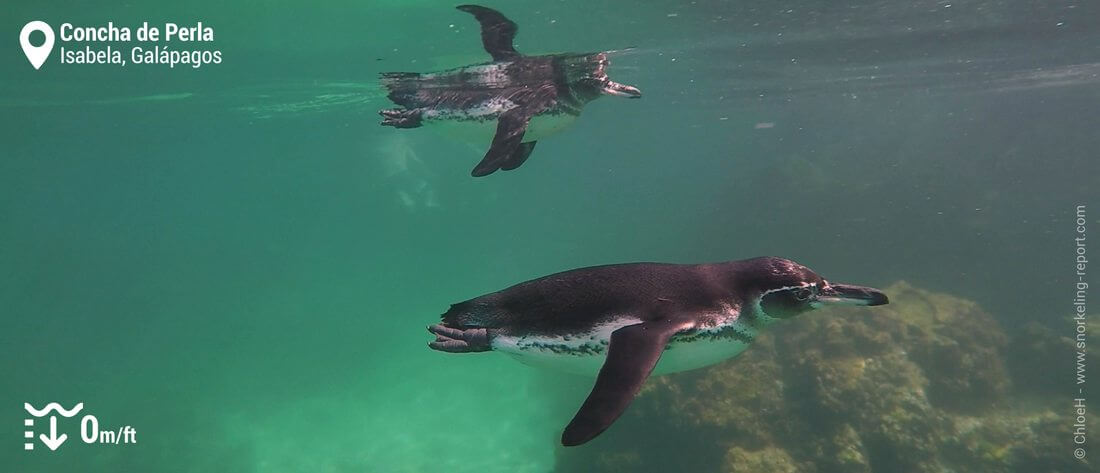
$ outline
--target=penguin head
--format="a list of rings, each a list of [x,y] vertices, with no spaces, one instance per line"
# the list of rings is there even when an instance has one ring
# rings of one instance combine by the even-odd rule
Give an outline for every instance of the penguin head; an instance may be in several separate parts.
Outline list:
[[[781,258],[768,257],[751,260],[755,280],[753,285],[758,293],[757,307],[762,314],[772,318],[786,319],[818,308],[835,305],[853,305],[872,306],[888,304],[888,297],[880,290],[868,287],[829,282],[810,269],[793,261]]]
[[[610,95],[631,98],[641,98],[641,91],[635,87],[614,82],[607,77],[606,69],[609,64],[606,52],[587,54],[570,54],[560,56],[560,62],[566,83],[575,96],[586,102],[593,100],[602,95]]]

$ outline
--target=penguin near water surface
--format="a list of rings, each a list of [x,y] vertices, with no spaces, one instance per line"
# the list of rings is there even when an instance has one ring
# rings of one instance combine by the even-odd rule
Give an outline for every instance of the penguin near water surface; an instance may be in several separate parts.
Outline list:
[[[388,91],[389,99],[403,108],[381,110],[382,125],[400,128],[414,128],[429,124],[437,128],[451,128],[461,134],[482,134],[492,137],[490,148],[471,173],[475,177],[486,176],[498,170],[515,170],[527,160],[539,139],[562,130],[577,118],[587,103],[603,95],[637,98],[642,94],[637,88],[610,81],[605,70],[609,63],[606,52],[569,53],[534,56],[521,55],[512,47],[518,26],[496,10],[476,5],[463,5],[456,8],[473,15],[480,24],[483,45],[494,61],[433,73],[387,72],[381,74],[381,83]]]
[[[594,388],[562,434],[562,445],[573,446],[588,442],[608,428],[626,409],[651,373],[659,374],[700,368],[737,356],[751,344],[759,331],[776,322],[825,306],[842,304],[872,306],[889,303],[886,295],[877,289],[829,282],[806,267],[784,258],[763,257],[731,262],[686,265],[654,263],[619,264],[576,269],[529,281],[453,305],[442,317],[442,323],[427,328],[437,338],[428,345],[435,350],[456,353],[502,351],[524,362],[579,373],[597,374]]]

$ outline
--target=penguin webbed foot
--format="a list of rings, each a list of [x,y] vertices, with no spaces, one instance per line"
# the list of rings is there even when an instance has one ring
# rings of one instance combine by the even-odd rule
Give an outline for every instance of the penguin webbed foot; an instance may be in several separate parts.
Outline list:
[[[460,353],[481,352],[492,350],[489,341],[488,330],[483,328],[471,328],[463,329],[448,327],[442,324],[436,324],[426,328],[429,332],[436,336],[436,339],[428,344],[431,349],[451,353]]]

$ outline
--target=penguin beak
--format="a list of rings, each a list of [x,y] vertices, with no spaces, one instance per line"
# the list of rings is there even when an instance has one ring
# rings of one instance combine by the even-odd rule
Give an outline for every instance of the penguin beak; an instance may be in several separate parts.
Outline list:
[[[889,301],[887,295],[877,289],[861,286],[842,284],[830,284],[821,290],[817,297],[817,302],[823,305],[853,305],[874,306],[887,304]]]
[[[641,98],[641,93],[639,89],[634,87],[618,83],[608,80],[604,85],[602,89],[602,93],[609,95],[631,98]]]

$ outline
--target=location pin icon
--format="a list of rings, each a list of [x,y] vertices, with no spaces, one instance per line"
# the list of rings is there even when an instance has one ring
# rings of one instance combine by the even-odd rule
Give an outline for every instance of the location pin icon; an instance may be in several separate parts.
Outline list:
[[[28,23],[24,26],[20,34],[20,41],[23,51],[34,68],[39,69],[48,57],[54,44],[55,37],[51,27],[45,22],[36,20]],[[45,40],[43,44],[39,46],[33,46],[30,42],[30,34],[35,31],[40,31],[45,35]]]

